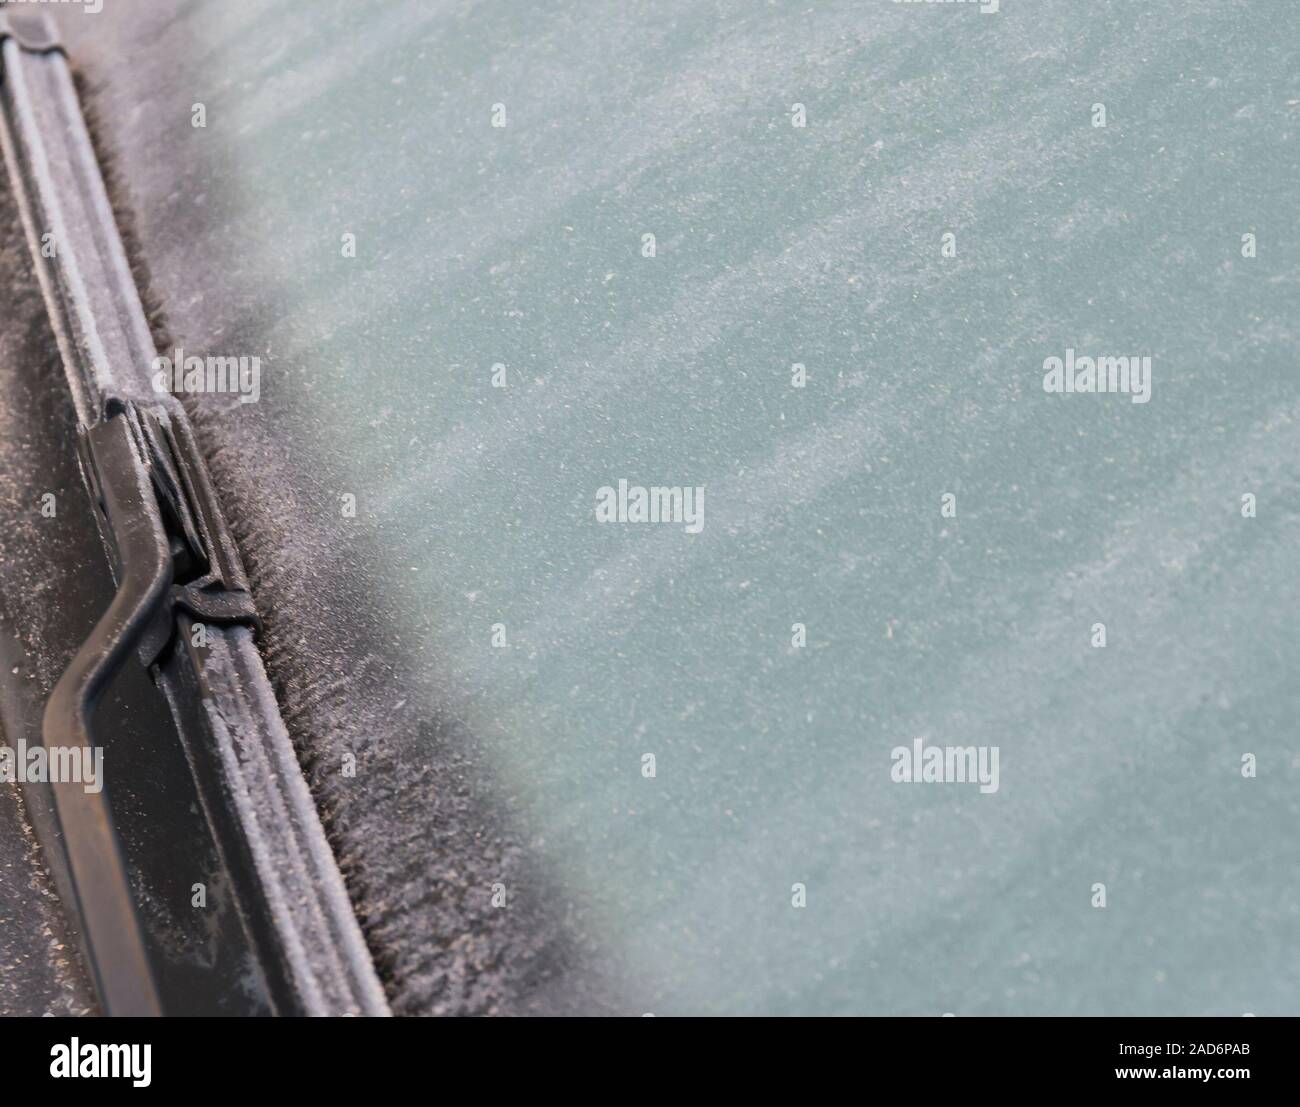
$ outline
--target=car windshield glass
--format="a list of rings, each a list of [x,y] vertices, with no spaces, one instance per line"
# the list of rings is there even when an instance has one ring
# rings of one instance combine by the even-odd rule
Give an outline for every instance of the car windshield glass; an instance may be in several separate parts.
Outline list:
[[[1276,959],[1297,937],[1289,739],[1300,705],[1294,674],[1297,425],[1293,279],[1275,259],[1294,247],[1294,72],[1263,11],[1177,3],[1034,3],[983,15],[975,6],[754,3],[288,5],[255,0],[70,29],[175,344],[187,354],[259,358],[256,393],[189,396],[267,621],[267,658],[364,924],[401,979],[394,1009],[841,1013],[1189,1013],[1282,997],[1295,987]],[[1124,395],[1054,395],[1043,386],[1052,357],[1071,372],[1124,357]],[[917,788],[931,747],[970,783]],[[1278,768],[1272,779],[1242,779],[1244,754]],[[1260,495],[1259,517],[1243,525],[1242,493]],[[106,82],[107,57],[141,62]]]

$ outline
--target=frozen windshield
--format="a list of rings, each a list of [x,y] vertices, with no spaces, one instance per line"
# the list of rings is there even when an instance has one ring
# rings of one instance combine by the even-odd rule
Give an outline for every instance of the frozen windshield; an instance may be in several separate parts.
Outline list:
[[[142,66],[101,91],[105,128],[176,343],[190,353],[260,357],[259,397],[193,397],[268,623],[268,659],[287,659],[277,684],[363,920],[399,979],[397,1010],[1006,1014],[1259,1013],[1293,995],[1299,865],[1293,844],[1298,434],[1294,289],[1295,59],[1269,27],[1283,7],[1108,2],[1006,1],[995,15],[970,6],[828,3],[246,3],[190,6],[146,32],[106,14],[80,45],[93,84],[97,51],[136,49]],[[920,788],[931,747],[974,780]],[[1098,360],[1113,394],[1083,387]]]

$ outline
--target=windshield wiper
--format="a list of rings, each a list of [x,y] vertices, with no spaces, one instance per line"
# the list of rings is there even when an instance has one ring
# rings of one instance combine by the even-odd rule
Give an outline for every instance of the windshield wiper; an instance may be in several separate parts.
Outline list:
[[[62,48],[45,17],[0,11],[0,141],[76,412],[82,471],[117,584],[116,595],[50,695],[41,731],[45,747],[93,748],[95,706],[126,659],[134,652],[163,689],[276,1011],[306,1014],[388,1014],[387,1006],[252,638],[258,623],[245,576],[182,405],[172,395],[152,390],[149,372],[155,349]],[[147,1015],[165,1013],[106,788],[93,794],[75,783],[51,784],[53,819],[33,818],[83,944],[102,1008],[109,1015]]]

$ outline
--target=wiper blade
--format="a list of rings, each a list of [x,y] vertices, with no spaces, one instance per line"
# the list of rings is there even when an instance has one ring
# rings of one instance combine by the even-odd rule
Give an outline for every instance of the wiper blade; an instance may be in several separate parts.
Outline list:
[[[252,639],[258,623],[245,576],[184,411],[174,396],[153,391],[148,374],[155,349],[62,48],[45,16],[0,11],[0,141],[76,412],[82,470],[117,583],[114,599],[52,692],[43,721],[45,746],[92,747],[94,707],[118,669],[134,651],[165,693],[273,1003],[279,1013],[387,1015],[386,1002]],[[107,1014],[164,1014],[106,789],[92,795],[76,784],[53,784],[51,826],[34,819],[86,952],[102,1008]]]

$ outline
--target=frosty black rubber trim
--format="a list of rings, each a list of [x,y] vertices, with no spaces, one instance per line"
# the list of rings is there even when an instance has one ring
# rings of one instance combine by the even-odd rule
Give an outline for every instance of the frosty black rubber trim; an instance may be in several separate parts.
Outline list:
[[[79,422],[82,469],[118,585],[116,597],[51,697],[44,728],[46,741],[90,741],[94,703],[124,658],[134,651],[165,692],[243,920],[277,1013],[388,1015],[388,1008],[254,644],[256,617],[243,570],[183,409],[174,397],[151,388],[152,339],[65,58],[53,34],[35,29],[38,16],[0,23],[0,142]],[[155,1014],[158,1004],[134,916],[129,875],[121,863],[106,788],[96,803],[55,795],[59,840],[42,844],[59,855],[52,867],[82,939],[104,1010],[111,1014]],[[192,630],[203,622],[205,644],[196,644]]]

